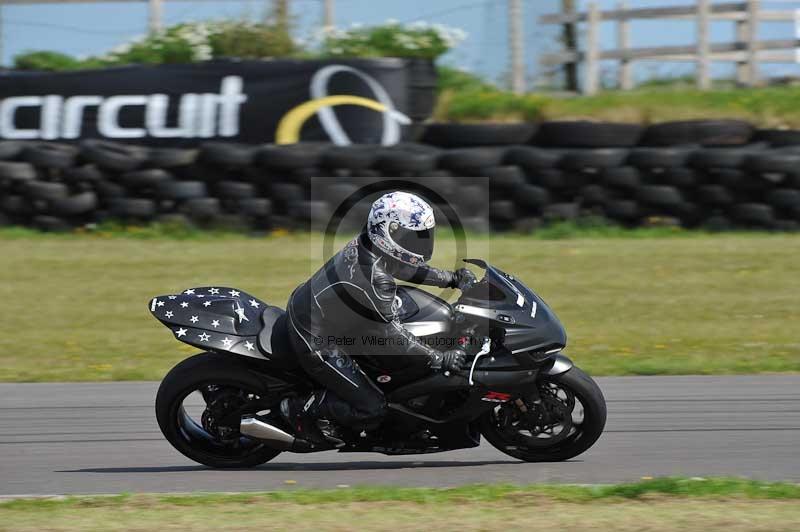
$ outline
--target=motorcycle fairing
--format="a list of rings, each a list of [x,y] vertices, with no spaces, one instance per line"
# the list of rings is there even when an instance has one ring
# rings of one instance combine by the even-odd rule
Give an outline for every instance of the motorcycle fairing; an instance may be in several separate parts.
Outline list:
[[[564,348],[567,343],[566,331],[554,313],[541,297],[514,277],[480,260],[466,259],[465,262],[477,265],[487,270],[484,279],[462,294],[455,306],[456,311],[471,315],[475,319],[483,319],[491,329],[503,331],[502,343],[511,353],[536,352]]]
[[[148,305],[152,315],[170,329],[179,341],[204,349],[229,352],[245,356],[264,358],[271,353],[269,344],[262,346],[258,337],[266,325],[270,327],[283,311],[272,306],[243,291],[227,287],[198,287],[185,290],[181,293],[154,297]],[[266,314],[267,322],[261,317]]]

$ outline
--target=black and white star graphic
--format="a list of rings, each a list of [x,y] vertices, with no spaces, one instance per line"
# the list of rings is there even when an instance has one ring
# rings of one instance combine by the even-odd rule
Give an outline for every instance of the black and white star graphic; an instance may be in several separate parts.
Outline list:
[[[245,314],[244,308],[243,308],[237,303],[237,307],[236,305],[235,311],[236,313],[239,318],[239,323],[242,323],[242,321],[249,321]]]
[[[252,342],[247,341],[245,342],[245,346],[249,352],[254,350],[254,345]]]
[[[179,329],[175,331],[177,337],[181,337],[186,336],[187,332],[187,329],[183,328],[179,328]]]
[[[258,308],[260,305],[258,302],[253,299],[252,298],[249,302],[252,307]]]
[[[217,288],[211,288],[208,290],[210,294],[215,295],[219,294],[219,289]]]
[[[234,342],[227,337],[226,337],[221,341],[225,348],[228,349],[230,348],[233,343]]]
[[[195,289],[189,289],[184,291],[184,294],[190,295],[194,295],[195,293]]]
[[[198,336],[201,342],[208,342],[211,336],[204,332],[199,335]]]
[[[165,317],[167,318],[171,318],[173,317],[173,313],[172,311],[168,311],[165,313]]]
[[[185,301],[180,304],[180,306],[183,308],[187,308],[189,306],[188,302]]]
[[[190,321],[193,323],[197,323],[199,320],[198,316],[191,316]]]
[[[213,320],[211,323],[212,326],[216,328],[220,326],[220,324],[219,320]]]
[[[240,292],[235,290],[231,290],[228,292],[232,297],[236,297],[240,296]]]

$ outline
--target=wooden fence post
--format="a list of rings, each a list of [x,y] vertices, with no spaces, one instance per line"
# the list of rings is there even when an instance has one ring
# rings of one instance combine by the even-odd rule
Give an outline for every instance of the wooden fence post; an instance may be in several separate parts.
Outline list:
[[[600,14],[597,4],[593,2],[588,5],[586,43],[585,68],[583,88],[584,87],[583,93],[587,95],[592,95],[597,93],[599,85],[599,36]]]
[[[526,87],[526,79],[524,53],[523,18],[521,0],[508,0],[509,46],[510,50],[511,76],[511,85],[512,91],[516,94],[524,94]]]
[[[735,24],[736,26],[736,39],[738,43],[744,43],[746,47],[748,40],[748,36],[750,32],[749,28],[750,22],[747,18],[743,20],[737,20]],[[748,85],[747,60],[745,59],[736,62],[736,80],[738,85],[743,86]]]
[[[709,0],[698,0],[696,21],[697,27],[697,50],[696,62],[697,66],[696,81],[698,89],[703,90],[707,90],[711,87],[710,70],[710,51],[709,32],[710,4]]]
[[[148,0],[148,29],[150,33],[156,33],[162,29],[163,19],[163,11],[162,0]]]
[[[795,39],[796,41],[800,40],[800,11],[795,11],[794,16],[794,23]],[[800,63],[800,48],[797,47],[799,43],[795,42],[794,57],[796,63]]]
[[[578,52],[577,38],[576,31],[577,24],[573,22],[564,24],[562,28],[562,38],[565,49],[569,52]],[[571,91],[578,92],[578,60],[574,62],[564,63],[565,87],[566,91]],[[561,0],[562,9],[562,13],[566,15],[574,14],[576,12],[575,5],[576,0]]]
[[[323,11],[323,28],[325,31],[327,33],[333,30],[335,26],[334,19],[334,0],[324,0]]]
[[[746,86],[756,86],[758,79],[757,42],[758,38],[759,16],[760,0],[747,0],[747,20],[748,18],[746,41],[746,57],[744,79]]]
[[[631,69],[631,62],[627,59],[621,59],[618,72],[618,85],[621,90],[629,90],[633,88],[633,83]],[[620,18],[617,23],[617,48],[624,51],[629,50],[630,41],[629,20],[626,18]],[[617,5],[617,9],[621,11],[627,10],[627,2],[621,0]]]

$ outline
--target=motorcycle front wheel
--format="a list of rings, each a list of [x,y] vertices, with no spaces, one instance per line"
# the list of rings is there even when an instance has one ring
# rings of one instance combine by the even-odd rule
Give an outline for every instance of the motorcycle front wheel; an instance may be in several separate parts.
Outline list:
[[[158,424],[163,434],[173,447],[191,460],[215,468],[244,468],[257,466],[276,457],[281,452],[268,447],[261,442],[239,434],[239,412],[248,412],[248,404],[254,404],[268,393],[266,385],[231,355],[206,352],[194,356],[179,363],[164,377],[157,394],[155,407]],[[277,417],[279,412],[261,411],[266,416]]]
[[[606,403],[600,388],[589,376],[577,367],[572,367],[569,371],[557,376],[546,376],[537,382],[536,389],[505,403],[500,404],[479,419],[480,432],[497,449],[513,457],[529,462],[551,462],[568,460],[584,452],[594,444],[603,432],[606,420]]]

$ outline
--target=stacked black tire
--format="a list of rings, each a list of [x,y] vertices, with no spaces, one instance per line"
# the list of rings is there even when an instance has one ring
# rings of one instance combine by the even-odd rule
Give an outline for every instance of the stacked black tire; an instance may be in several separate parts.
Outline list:
[[[491,182],[488,209],[490,225],[496,230],[513,229],[526,231],[554,221],[600,216],[625,226],[660,225],[707,228],[714,230],[741,229],[798,230],[800,222],[800,131],[757,130],[745,122],[733,120],[698,120],[658,124],[649,127],[627,124],[583,122],[545,122],[535,131],[522,129],[519,125],[435,125],[425,139],[442,146],[452,146],[454,138],[467,146],[481,141],[493,147],[474,147],[450,150],[442,159],[467,167],[455,169],[488,176]],[[476,169],[477,159],[482,159],[482,168]],[[504,139],[517,143],[505,147]]]
[[[364,202],[350,210],[358,198],[358,191],[371,184],[375,190],[368,199],[376,196],[385,175],[400,176],[410,183],[434,179],[438,150],[419,145],[405,145],[390,149],[363,146],[339,147],[321,143],[307,143],[290,146],[257,146],[211,142],[194,149],[145,148],[90,139],[77,145],[37,142],[0,142],[0,225],[26,225],[48,230],[63,230],[113,219],[128,224],[159,222],[187,224],[202,227],[254,229],[286,228],[293,229],[326,229],[333,219],[337,222],[352,210],[359,212],[360,224],[365,220]],[[436,178],[438,191],[448,199],[454,192],[454,182],[447,174]],[[349,219],[356,220],[355,213],[350,213]]]
[[[128,223],[177,222],[199,226],[263,230],[273,228],[322,230],[341,224],[353,229],[363,223],[369,203],[382,189],[415,188],[434,200],[440,213],[455,213],[462,225],[471,230],[530,230],[555,221],[600,216],[626,226],[661,224],[715,229],[748,228],[791,231],[800,228],[800,131],[759,131],[740,121],[694,121],[660,124],[646,128],[638,125],[579,122],[546,122],[542,124],[432,125],[422,139],[428,144],[402,144],[389,148],[374,146],[339,147],[320,143],[306,143],[290,146],[255,146],[213,142],[191,149],[146,148],[93,140],[74,145],[46,142],[0,141],[0,225],[26,225],[48,230],[62,230],[111,219]]]

